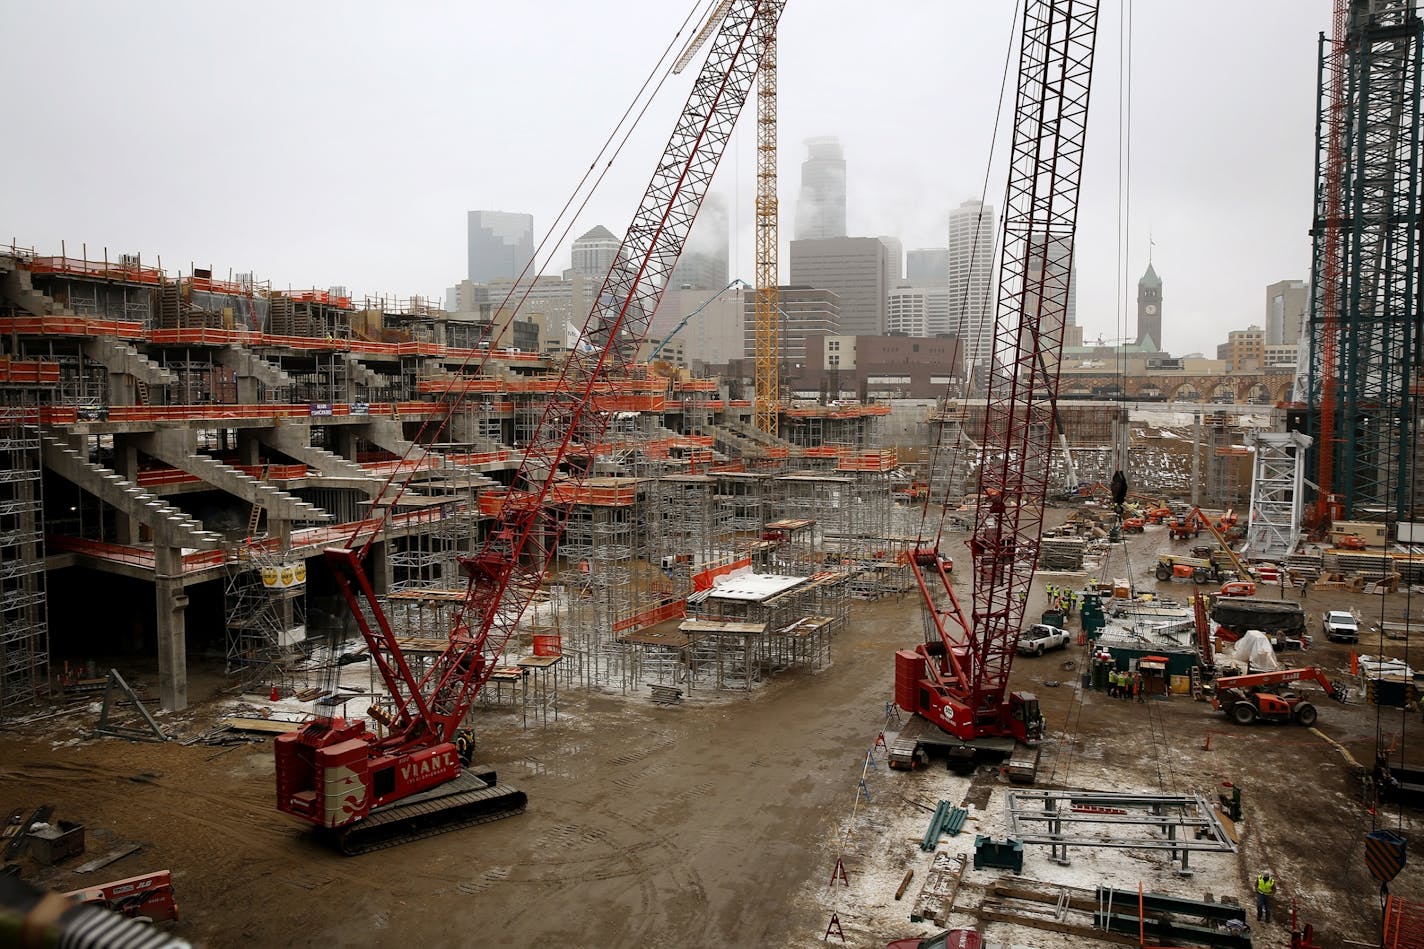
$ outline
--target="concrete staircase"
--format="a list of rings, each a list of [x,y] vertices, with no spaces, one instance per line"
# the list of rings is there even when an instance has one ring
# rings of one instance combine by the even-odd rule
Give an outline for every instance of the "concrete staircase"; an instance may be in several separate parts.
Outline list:
[[[322,477],[350,480],[355,488],[374,498],[379,494],[382,482],[357,464],[333,452],[310,445],[310,429],[306,427],[283,426],[279,428],[255,430],[257,438],[270,447],[313,469]]]
[[[43,461],[48,469],[98,498],[105,503],[134,518],[152,530],[156,545],[209,550],[220,547],[223,539],[219,534],[205,530],[200,522],[111,470],[91,461],[55,436],[43,434],[41,438]]]
[[[212,486],[265,509],[269,517],[289,521],[323,521],[333,519],[331,514],[297,497],[256,478],[239,469],[197,452],[184,442],[191,442],[192,432],[183,430],[174,432],[160,432],[138,437],[136,443],[138,448],[156,459],[195,476]]]
[[[736,457],[759,458],[766,456],[766,446],[762,443],[747,437],[723,425],[713,425],[710,430],[716,449]]]
[[[112,374],[128,375],[148,386],[161,388],[179,383],[179,377],[168,369],[154,362],[127,342],[113,337],[98,336],[85,339],[82,344],[84,354],[87,359],[101,364]]]
[[[722,427],[744,438],[765,446],[771,448],[785,449],[792,454],[798,454],[798,447],[778,437],[762,431],[746,421],[726,415],[721,423]]]
[[[36,316],[54,315],[67,316],[78,315],[71,309],[61,305],[50,296],[33,288],[30,270],[15,267],[3,275],[4,298],[21,311]]]
[[[397,422],[375,418],[363,433],[367,440],[398,457],[418,458],[425,454],[425,450],[401,436]],[[500,483],[471,467],[452,463],[443,454],[431,450],[427,456],[437,459],[438,470],[450,474],[457,474],[478,490],[504,487]],[[506,447],[487,439],[480,439],[489,444],[488,448],[474,447],[475,451],[495,451]]]
[[[349,369],[351,382],[357,393],[364,389],[369,402],[371,392],[380,390],[389,386],[390,382],[388,377],[371,369],[359,360],[357,356],[349,351],[340,354],[342,360]]]
[[[220,348],[216,354],[216,361],[221,365],[233,371],[239,379],[250,378],[272,390],[290,387],[294,382],[293,378],[278,365],[265,359],[246,347],[233,344]]]

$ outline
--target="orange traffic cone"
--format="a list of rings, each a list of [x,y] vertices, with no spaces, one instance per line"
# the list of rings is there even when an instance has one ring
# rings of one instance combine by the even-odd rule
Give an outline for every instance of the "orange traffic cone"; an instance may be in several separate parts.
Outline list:
[[[1358,675],[1359,670],[1358,667],[1358,656],[1353,649],[1350,653],[1350,671],[1351,675]]]
[[[280,701],[280,695],[278,686],[274,684],[271,689],[269,697],[269,701],[275,702]]]

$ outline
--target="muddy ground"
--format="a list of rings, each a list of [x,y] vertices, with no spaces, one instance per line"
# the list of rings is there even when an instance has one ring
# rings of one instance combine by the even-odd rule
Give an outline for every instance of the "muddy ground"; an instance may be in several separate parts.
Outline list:
[[[653,706],[646,696],[563,691],[558,721],[524,727],[509,711],[484,712],[480,761],[529,794],[529,809],[520,816],[357,858],[338,857],[275,809],[270,743],[223,748],[83,739],[95,716],[75,713],[0,734],[0,809],[56,804],[58,817],[87,824],[90,856],[120,841],[142,842],[143,849],[94,875],[105,880],[170,867],[184,916],[173,931],[203,946],[543,945],[636,946],[808,946],[821,944],[827,924],[826,902],[813,896],[829,878],[857,794],[866,752],[882,727],[892,682],[892,653],[921,637],[918,603],[909,598],[855,604],[849,629],[833,643],[833,665],[819,674],[781,674],[747,697],[695,693],[680,707]],[[1210,793],[1227,779],[1245,787],[1241,850],[1229,879],[1198,879],[1201,891],[1247,898],[1256,870],[1270,865],[1281,881],[1281,904],[1295,898],[1328,947],[1370,938],[1378,923],[1377,888],[1362,864],[1363,834],[1375,826],[1395,827],[1413,838],[1416,821],[1398,810],[1371,815],[1342,750],[1368,765],[1378,740],[1402,739],[1409,758],[1424,757],[1418,714],[1322,702],[1319,728],[1341,748],[1296,727],[1234,728],[1206,705],[1179,697],[1134,707],[1076,687],[1083,651],[1076,647],[1015,663],[1016,682],[1039,693],[1051,728],[1039,776],[1055,786]],[[1102,569],[1105,577],[1131,572],[1149,590],[1154,552],[1167,541],[1152,528]],[[925,928],[884,924],[847,906],[847,945],[869,945]],[[1311,611],[1342,605],[1396,618],[1408,607],[1404,593],[1381,599],[1312,593]],[[72,873],[74,858],[53,869],[25,863],[26,876],[62,891],[96,881]],[[1306,657],[1336,676],[1348,669],[1349,647],[1319,645]],[[215,704],[167,721],[180,738],[210,728]],[[973,904],[998,871],[971,871],[959,905]],[[195,677],[194,697],[220,699],[221,676],[212,668]],[[1394,891],[1424,900],[1419,873],[1406,868]],[[879,791],[924,776],[876,772]],[[1257,945],[1286,945],[1284,926],[1260,934]],[[880,793],[872,806],[892,810],[909,806]],[[1024,876],[1038,875],[1044,861],[1030,855]],[[1014,942],[1035,944],[1028,930],[1011,932]],[[1189,588],[1162,583],[1162,591],[1185,595]]]

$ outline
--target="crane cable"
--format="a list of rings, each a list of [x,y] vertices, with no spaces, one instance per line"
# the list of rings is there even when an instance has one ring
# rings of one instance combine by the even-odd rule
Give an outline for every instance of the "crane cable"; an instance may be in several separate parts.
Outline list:
[[[976,257],[979,253],[984,203],[986,199],[1007,96],[1007,83],[1019,30],[1019,17],[1022,0],[1016,0],[1010,18],[1010,27],[990,144],[986,160],[979,201],[980,210],[977,216],[964,285],[960,297],[958,310],[961,321],[967,307]],[[934,549],[938,549],[944,535],[949,511],[949,487],[955,483],[958,465],[970,454],[960,450],[965,439],[964,428],[960,423],[952,446],[951,459],[945,483],[946,489],[940,500],[940,510],[934,533]],[[933,475],[938,466],[945,430],[942,423],[937,428],[926,470],[929,486],[922,501],[916,547],[924,547],[933,497]],[[991,274],[998,239],[998,229],[991,226],[990,246],[988,250]],[[984,304],[987,309],[993,283],[991,279],[986,286]],[[959,339],[961,365],[965,362],[964,349],[965,339]],[[967,377],[962,384],[962,390],[967,397],[969,381]],[[945,401],[948,404],[949,386],[947,382]],[[972,366],[967,374],[972,378]]]
[[[557,232],[557,239],[544,261],[547,265],[586,207],[672,74],[670,66],[665,66],[673,49],[703,4],[699,2],[694,4],[608,135],[556,216],[554,223],[510,287],[496,312],[503,312],[522,285],[523,290],[505,326],[510,326],[536,285],[538,276],[525,282],[534,263]],[[371,502],[371,516],[357,523],[346,543],[347,548],[358,548],[361,556],[365,556],[411,482],[406,462],[414,458],[418,470],[431,451],[431,445],[447,428],[468,397],[468,392],[462,389],[447,400],[447,409],[439,416],[422,422],[410,444]],[[496,336],[480,356],[477,368],[483,367],[495,350],[500,336]],[[476,354],[471,350],[460,363],[455,374],[463,376]],[[382,502],[394,483],[396,492],[389,502]],[[577,207],[573,207],[585,185],[587,190]],[[365,530],[371,531],[362,543],[357,541]],[[372,518],[377,522],[373,528],[369,522]],[[395,482],[403,472],[406,477]]]
[[[1132,26],[1131,0],[1122,0],[1119,10],[1119,54],[1117,187],[1117,240],[1115,294],[1115,306],[1119,342],[1117,360],[1119,392],[1123,392],[1126,375],[1124,290],[1127,271],[1125,266],[1127,221],[1130,208],[1131,72]],[[1084,700],[1083,688],[1074,689],[1065,721],[1063,740],[1069,750],[1056,758],[1049,779],[1056,780],[1060,760],[1063,768],[1063,783],[1067,783],[1078,744],[1077,728],[1081,723]],[[1109,466],[1117,469],[1119,462],[1126,463],[1119,450],[1119,438],[1110,445]],[[1105,582],[1109,575],[1111,556],[1104,556],[1099,567],[1099,583]],[[1093,651],[1090,645],[1085,647],[1090,675]],[[1128,553],[1125,539],[1122,546],[1125,559]],[[1161,742],[1153,741],[1159,755]]]

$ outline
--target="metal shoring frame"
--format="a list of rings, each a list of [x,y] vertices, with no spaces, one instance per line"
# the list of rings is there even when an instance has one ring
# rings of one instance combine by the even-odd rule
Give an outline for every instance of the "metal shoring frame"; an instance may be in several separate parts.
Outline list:
[[[1199,794],[1185,795],[1151,795],[1111,792],[1039,791],[1012,791],[1008,793],[1011,837],[1025,844],[1049,845],[1051,858],[1066,866],[1069,846],[1169,851],[1172,860],[1181,859],[1180,875],[1190,875],[1189,852],[1238,852],[1209,802]],[[1156,828],[1166,834],[1166,838],[1102,836],[1071,836],[1064,833],[1064,825],[1108,825],[1114,827]],[[1096,812],[1074,813],[1072,805],[1125,810],[1146,808],[1151,812],[1140,816]],[[1029,833],[1025,828],[1034,821],[1047,823],[1048,833]],[[1197,839],[1197,830],[1206,831],[1206,839]],[[1067,812],[1061,811],[1059,805],[1068,804]],[[1187,816],[1190,810],[1203,816]],[[1168,813],[1175,808],[1177,815]]]

